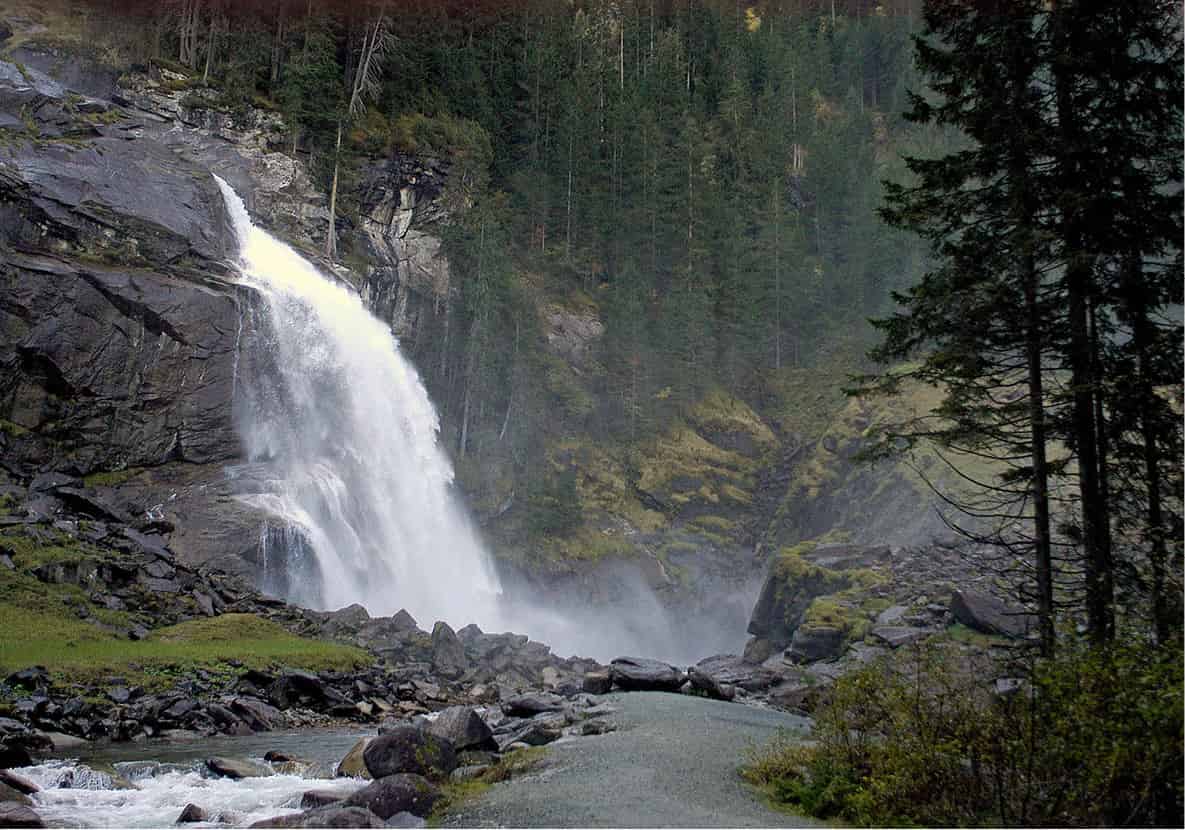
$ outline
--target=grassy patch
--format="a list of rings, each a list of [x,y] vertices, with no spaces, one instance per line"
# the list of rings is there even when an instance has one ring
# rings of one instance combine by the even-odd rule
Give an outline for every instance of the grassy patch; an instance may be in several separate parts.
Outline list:
[[[718,389],[710,392],[689,411],[688,419],[699,432],[707,434],[728,434],[748,437],[758,452],[768,451],[778,444],[777,438],[767,424],[744,402]]]
[[[1003,645],[1012,644],[1009,638],[999,635],[989,635],[970,628],[961,623],[954,623],[943,632],[943,636],[954,642],[966,645],[971,645],[986,648],[997,645]]]
[[[108,632],[83,620],[57,614],[37,612],[7,603],[0,606],[0,670],[8,672],[32,665],[44,665],[60,680],[88,682],[116,674],[149,688],[166,686],[199,668],[218,673],[230,673],[230,660],[238,660],[244,667],[264,669],[281,665],[317,671],[330,669],[343,670],[370,663],[373,659],[360,649],[295,636],[273,622],[248,614],[229,614],[213,618],[196,620],[157,630],[139,643]]]
[[[14,560],[18,568],[24,570],[31,569],[43,564],[59,562],[78,562],[88,558],[102,558],[104,554],[98,549],[71,539],[63,534],[58,534],[47,541],[41,541],[19,533],[2,533],[0,537],[0,545],[12,551]]]
[[[142,468],[127,468],[125,469],[92,473],[84,478],[84,482],[87,487],[114,487],[124,483],[134,478],[142,472]]]
[[[27,434],[29,430],[14,422],[0,418],[0,431],[12,437],[20,437]]]
[[[531,771],[541,763],[547,751],[542,747],[536,748],[515,750],[506,754],[474,778],[466,781],[449,781],[441,786],[442,798],[438,801],[428,819],[429,826],[441,826],[446,815],[489,790],[494,784],[510,780]]]

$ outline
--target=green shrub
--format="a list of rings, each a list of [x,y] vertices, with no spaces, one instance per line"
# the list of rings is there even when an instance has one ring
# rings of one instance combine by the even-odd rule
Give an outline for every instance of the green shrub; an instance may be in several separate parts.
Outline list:
[[[752,757],[742,773],[773,799],[818,817],[837,818],[863,825],[1137,825],[1182,823],[1182,674],[1180,646],[1154,648],[1145,643],[1128,643],[1101,650],[1068,643],[1057,658],[1029,667],[1029,679],[1010,697],[996,696],[986,666],[971,664],[957,644],[946,642],[909,649],[901,660],[876,662],[838,681],[817,716],[813,745],[781,739]]]

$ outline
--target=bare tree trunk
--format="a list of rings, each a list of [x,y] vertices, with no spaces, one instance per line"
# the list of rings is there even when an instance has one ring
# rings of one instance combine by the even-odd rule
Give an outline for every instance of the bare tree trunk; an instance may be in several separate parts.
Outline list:
[[[217,15],[211,10],[208,34],[208,39],[202,81],[203,86],[208,85],[212,58],[216,43],[216,19]]]
[[[774,198],[774,241],[775,311],[775,369],[780,370],[782,366],[781,296],[780,247],[780,234],[781,210],[780,194],[775,191]]]
[[[520,329],[519,322],[516,318],[512,360],[512,384],[508,394],[506,411],[501,429],[499,433],[498,440],[500,443],[505,438],[508,428],[513,404],[514,392],[513,376],[517,371],[517,365],[519,345],[519,339]]]
[[[343,119],[339,118],[337,128],[334,162],[334,169],[331,188],[327,234],[324,253],[327,258],[332,259],[336,258],[337,252],[336,227],[336,207],[339,177],[340,157],[343,128]]]

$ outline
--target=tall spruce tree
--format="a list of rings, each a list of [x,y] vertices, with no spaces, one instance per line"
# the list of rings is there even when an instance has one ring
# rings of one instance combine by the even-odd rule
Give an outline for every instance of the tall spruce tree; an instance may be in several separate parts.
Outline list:
[[[918,184],[907,188],[890,185],[886,220],[930,239],[939,263],[913,290],[897,296],[902,310],[878,324],[886,336],[875,356],[888,361],[923,354],[917,368],[877,379],[868,388],[891,391],[905,376],[941,385],[948,391],[937,424],[915,426],[909,438],[926,437],[1010,467],[997,481],[975,481],[984,493],[978,519],[1023,519],[1032,531],[1018,535],[1034,559],[1043,648],[1052,650],[1057,550],[1052,507],[1059,507],[1058,525],[1080,552],[1085,585],[1063,583],[1058,596],[1083,598],[1089,634],[1099,644],[1115,636],[1118,566],[1147,563],[1158,638],[1169,636],[1167,579],[1174,563],[1166,541],[1173,519],[1165,510],[1166,459],[1179,457],[1180,425],[1161,389],[1180,380],[1180,324],[1165,312],[1180,299],[1180,142],[1181,100],[1179,14],[1161,2],[1121,5],[1061,0],[1053,4],[933,0],[925,6],[926,34],[917,40],[917,59],[939,100],[912,97],[911,120],[958,127],[970,146],[935,160],[909,159]],[[1146,549],[1141,556],[1114,551],[1117,518],[1137,527]],[[1050,480],[1071,475],[1077,483],[1077,504],[1051,504]],[[1012,496],[1020,499],[1020,510],[1004,509]],[[1058,445],[1074,453],[1050,459]]]
[[[918,180],[911,188],[887,183],[887,205],[882,214],[890,224],[916,232],[931,242],[939,262],[912,290],[895,296],[902,309],[877,324],[886,337],[874,356],[883,362],[923,355],[914,368],[875,379],[869,388],[893,392],[904,378],[941,386],[946,394],[936,418],[912,424],[906,437],[911,441],[927,439],[961,453],[1002,461],[1007,471],[995,480],[971,482],[986,494],[965,510],[976,520],[976,537],[987,526],[991,540],[1031,559],[1036,585],[1035,601],[1043,649],[1050,654],[1054,645],[1053,551],[1049,502],[1050,463],[1046,455],[1044,356],[1054,330],[1049,292],[1041,277],[1045,257],[1036,223],[1042,177],[1040,149],[1046,140],[1041,96],[1034,91],[1042,55],[1039,2],[930,2],[924,12],[926,31],[916,41],[917,61],[938,99],[911,95],[910,121],[956,126],[970,139],[966,148],[937,159],[909,158],[907,164]],[[1016,533],[1018,520],[1028,527]]]

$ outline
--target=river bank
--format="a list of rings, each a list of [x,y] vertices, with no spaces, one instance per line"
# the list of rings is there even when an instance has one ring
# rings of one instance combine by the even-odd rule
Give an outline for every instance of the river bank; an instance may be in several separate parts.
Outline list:
[[[803,826],[805,820],[775,811],[741,781],[736,771],[749,747],[766,742],[780,730],[805,735],[809,720],[780,712],[684,695],[660,693],[616,693],[595,699],[606,732],[564,735],[535,757],[527,774],[474,788],[460,788],[430,820],[445,826]],[[368,784],[364,778],[339,774],[338,764],[361,739],[374,736],[370,730],[309,729],[237,737],[217,736],[194,740],[84,746],[32,766],[11,770],[40,789],[30,796],[32,808],[49,827],[155,827],[175,825],[189,804],[201,809],[194,827],[245,827],[262,820],[294,816],[308,806],[308,791],[344,799]],[[236,758],[256,766],[260,774],[236,779],[213,772],[208,762],[212,758]],[[301,759],[268,764],[264,757]]]

